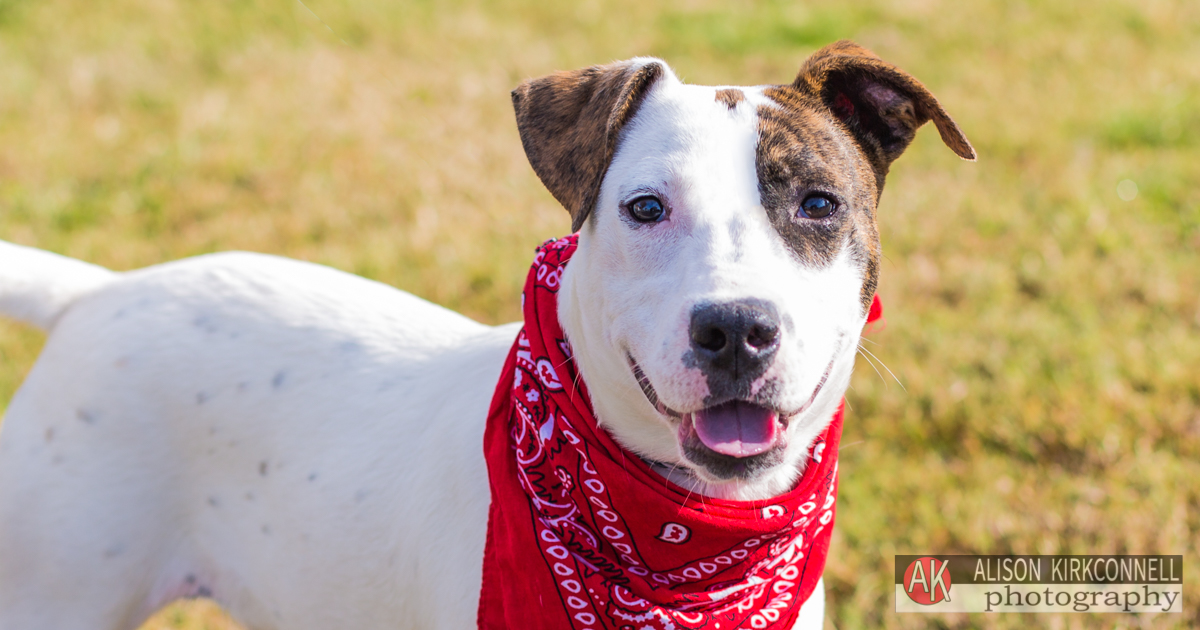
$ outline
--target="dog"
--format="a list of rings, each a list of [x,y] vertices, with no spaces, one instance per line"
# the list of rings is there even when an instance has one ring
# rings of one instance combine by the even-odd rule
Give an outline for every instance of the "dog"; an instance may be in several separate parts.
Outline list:
[[[490,327],[390,287],[321,266],[252,253],[217,253],[121,274],[31,248],[0,245],[0,312],[50,332],[42,354],[8,407],[0,436],[0,630],[128,630],[178,597],[212,597],[250,629],[400,628],[459,629],[475,625],[490,489],[480,446],[490,399],[520,323]],[[925,122],[932,120],[946,145],[965,160],[976,157],[970,143],[930,92],[917,79],[846,40],[814,52],[791,85],[713,88],[682,83],[663,60],[642,58],[529,80],[512,92],[521,141],[535,173],[570,214],[579,247],[562,277],[558,313],[599,423],[625,448],[673,483],[705,496],[742,501],[776,497],[796,483],[815,437],[827,426],[848,385],[861,330],[876,289],[881,252],[875,214],[886,173]],[[795,627],[821,627],[825,595],[819,586],[803,608]]]

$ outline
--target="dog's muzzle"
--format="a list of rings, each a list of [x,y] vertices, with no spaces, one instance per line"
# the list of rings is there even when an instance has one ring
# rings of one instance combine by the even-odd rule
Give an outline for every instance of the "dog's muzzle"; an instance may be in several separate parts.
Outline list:
[[[633,357],[627,353],[627,360],[633,374],[646,398],[658,413],[676,421],[679,444],[684,458],[706,472],[708,476],[723,480],[738,478],[751,479],[761,472],[781,463],[783,450],[786,446],[785,432],[791,416],[762,405],[742,400],[731,400],[693,412],[685,413],[674,410],[662,403],[649,379]]]
[[[660,400],[650,380],[631,354],[627,353],[627,359],[634,377],[648,401],[662,415],[677,421],[678,441],[683,457],[705,476],[723,480],[739,479],[748,480],[781,463],[787,446],[787,429],[790,422],[810,406],[827,381],[833,366],[831,359],[807,402],[798,408],[781,409],[778,402],[779,384],[768,376],[764,378],[778,352],[782,335],[780,319],[774,306],[765,301],[747,300],[734,302],[700,304],[693,310],[689,330],[691,346],[683,358],[684,365],[700,370],[706,379],[709,391],[700,409],[686,412],[670,408]]]

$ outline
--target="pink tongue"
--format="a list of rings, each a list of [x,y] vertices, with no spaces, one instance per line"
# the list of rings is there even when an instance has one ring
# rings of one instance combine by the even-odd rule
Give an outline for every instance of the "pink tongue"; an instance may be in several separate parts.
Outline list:
[[[694,413],[693,418],[694,429],[703,444],[715,452],[734,457],[747,457],[767,451],[773,446],[777,436],[777,415],[765,408],[742,401],[732,401]]]

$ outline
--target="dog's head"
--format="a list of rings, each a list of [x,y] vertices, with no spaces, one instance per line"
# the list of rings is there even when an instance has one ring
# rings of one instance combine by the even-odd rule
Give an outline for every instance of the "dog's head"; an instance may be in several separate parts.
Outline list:
[[[644,58],[556,74],[524,83],[512,93],[518,126],[531,165],[549,190],[570,211],[580,245],[563,278],[559,313],[600,422],[628,449],[662,468],[672,479],[708,495],[742,499],[763,498],[785,492],[794,483],[813,439],[825,428],[848,385],[861,330],[876,288],[880,252],[875,210],[888,168],[927,120],[933,120],[946,144],[964,159],[974,159],[973,148],[930,92],[914,78],[851,42],[837,42],[812,55],[791,85],[741,88],[684,85],[661,60]]]

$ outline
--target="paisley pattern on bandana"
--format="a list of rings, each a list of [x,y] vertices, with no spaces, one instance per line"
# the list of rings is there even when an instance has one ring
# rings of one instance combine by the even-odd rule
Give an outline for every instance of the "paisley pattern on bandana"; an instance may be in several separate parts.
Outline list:
[[[557,316],[557,296],[563,271],[576,247],[576,234],[546,243],[538,249],[523,294],[524,325],[505,363],[489,414],[484,443],[492,495],[483,568],[483,581],[478,620],[483,629],[521,628],[537,630],[790,628],[822,574],[833,526],[837,483],[837,451],[843,420],[842,406],[815,444],[798,487],[783,496],[761,501],[730,501],[698,496],[668,482],[597,426],[585,385],[577,372]]]

